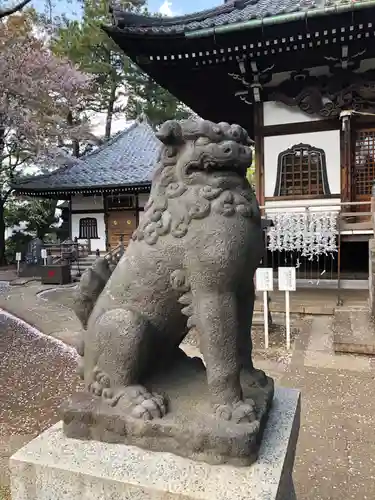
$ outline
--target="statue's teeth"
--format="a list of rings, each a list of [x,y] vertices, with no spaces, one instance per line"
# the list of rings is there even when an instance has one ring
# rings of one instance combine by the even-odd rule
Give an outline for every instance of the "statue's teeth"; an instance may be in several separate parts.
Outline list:
[[[189,305],[191,302],[191,295],[189,294],[183,294],[178,300],[179,303],[183,305]]]
[[[193,307],[190,303],[190,305],[188,305],[181,310],[182,314],[183,314],[189,317],[192,316],[193,312]]]

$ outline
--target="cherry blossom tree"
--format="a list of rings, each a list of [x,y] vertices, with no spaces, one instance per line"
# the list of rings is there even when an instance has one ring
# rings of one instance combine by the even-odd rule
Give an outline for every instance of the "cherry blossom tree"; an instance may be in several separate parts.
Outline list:
[[[76,116],[82,116],[85,99],[90,91],[91,82],[89,77],[76,69],[69,61],[54,56],[41,38],[36,36],[32,16],[28,14],[8,16],[2,23],[0,33],[0,264],[4,264],[4,207],[12,191],[11,185],[26,167],[34,166],[57,145],[63,144],[67,139],[72,143],[82,138],[92,138],[88,125],[84,120],[72,119]]]

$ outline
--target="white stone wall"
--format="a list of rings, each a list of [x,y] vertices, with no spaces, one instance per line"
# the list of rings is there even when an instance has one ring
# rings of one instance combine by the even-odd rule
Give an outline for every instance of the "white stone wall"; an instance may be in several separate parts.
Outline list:
[[[340,170],[340,134],[339,130],[326,131],[265,137],[264,140],[264,194],[265,198],[274,196],[277,175],[278,159],[278,154],[289,148],[300,143],[308,144],[317,148],[323,149],[326,157],[327,175],[331,194],[336,194],[340,195],[341,191]],[[289,200],[285,203],[289,205],[295,203],[301,204],[301,200]],[[306,200],[306,204],[311,204],[311,200]],[[277,202],[278,206],[281,203]]]

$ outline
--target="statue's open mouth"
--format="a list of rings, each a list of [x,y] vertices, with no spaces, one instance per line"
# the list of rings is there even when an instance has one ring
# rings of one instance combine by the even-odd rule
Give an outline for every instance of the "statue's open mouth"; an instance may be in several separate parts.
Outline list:
[[[195,173],[200,173],[204,172],[215,177],[220,176],[232,176],[234,175],[242,177],[246,174],[246,167],[242,166],[227,165],[223,166],[219,165],[217,162],[207,163],[205,161],[204,165],[197,166],[196,164],[192,164],[187,167],[186,172],[187,175],[192,175]]]
[[[233,164],[232,161],[217,159],[205,156],[205,158],[199,162],[194,161],[187,165],[185,170],[187,175],[192,175],[195,173],[200,173],[204,172],[211,175],[216,176],[232,176],[234,175],[242,177],[246,176],[247,165],[243,164]]]

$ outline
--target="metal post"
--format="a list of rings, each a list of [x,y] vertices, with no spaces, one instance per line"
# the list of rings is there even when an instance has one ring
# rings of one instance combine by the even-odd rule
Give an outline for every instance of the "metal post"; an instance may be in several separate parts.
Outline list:
[[[268,302],[268,293],[267,291],[263,291],[263,298],[264,318],[265,339],[265,349],[268,349],[269,345],[269,324],[268,317],[269,319]]]
[[[124,234],[121,234],[120,237],[120,256],[122,256],[123,255],[125,250],[124,245]]]
[[[290,293],[288,289],[286,292],[285,290],[285,301],[286,321],[286,342],[287,350],[290,350],[290,343],[291,345],[290,338]]]

